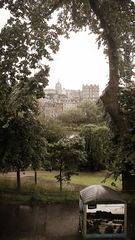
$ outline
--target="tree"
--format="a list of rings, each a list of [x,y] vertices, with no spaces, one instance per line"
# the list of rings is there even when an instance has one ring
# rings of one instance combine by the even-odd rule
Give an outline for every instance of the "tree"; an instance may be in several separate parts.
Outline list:
[[[44,126],[37,120],[33,120],[32,122],[31,120],[29,139],[29,144],[28,142],[31,152],[29,153],[31,153],[29,157],[30,159],[30,164],[35,173],[35,184],[37,184],[37,171],[39,168],[44,166],[44,165],[48,160],[48,151],[47,153],[48,144],[47,139],[46,141]]]
[[[14,97],[17,102],[17,94],[21,99],[21,93],[24,97],[24,91],[27,98],[27,105],[28,103],[28,95],[32,96],[36,99],[44,96],[44,88],[48,82],[48,75],[49,69],[48,65],[42,64],[42,60],[51,60],[51,53],[55,53],[59,45],[58,34],[54,25],[48,25],[48,19],[40,19],[40,15],[36,15],[36,21],[34,20],[34,16],[36,12],[41,10],[41,5],[39,9],[33,6],[28,7],[27,2],[25,7],[17,1],[13,2],[2,1],[0,4],[0,7],[9,7],[10,12],[11,16],[7,23],[1,31],[0,34],[0,82],[0,92],[1,104],[4,104],[0,106],[1,114],[1,119],[0,117],[1,126],[7,122],[7,118],[11,115],[11,113],[8,108],[9,101]],[[25,98],[23,98],[23,106],[25,103]]]
[[[31,85],[29,82],[25,82],[16,82],[14,86],[9,85],[6,89],[10,89],[7,95],[7,99],[3,98],[5,89],[2,92],[2,99],[4,100],[3,109],[1,108],[0,131],[2,139],[0,148],[1,162],[1,171],[13,170],[17,172],[17,185],[18,191],[20,188],[20,171],[25,169],[31,164],[34,170],[36,170],[40,164],[39,159],[41,163],[41,155],[45,155],[45,147],[46,149],[45,136],[43,141],[43,132],[40,123],[36,120],[38,112],[38,107],[36,99],[36,95],[37,93],[42,95],[42,91],[40,93],[38,88],[34,87],[32,92],[31,89]]]
[[[106,161],[107,163],[110,156],[109,152],[110,148],[111,135],[109,129],[105,126],[99,126],[90,124],[83,127],[80,134],[82,135],[85,140],[85,148],[87,155],[87,160],[86,164],[82,165],[83,169],[85,169],[88,171],[98,171],[102,170],[106,168]]]
[[[38,110],[37,99],[43,97],[44,97],[44,88],[48,82],[48,75],[49,69],[48,65],[42,64],[42,60],[51,60],[51,53],[55,53],[58,48],[59,43],[58,36],[55,26],[48,25],[48,19],[41,19],[36,16],[36,22],[34,19],[34,6],[28,9],[27,10],[28,4],[25,9],[22,4],[20,5],[23,9],[18,12],[19,8],[19,3],[10,1],[9,4],[9,8],[11,15],[9,20],[0,33],[0,100],[1,98],[0,107],[0,133],[2,138],[0,149],[1,161],[0,166],[1,170],[17,170],[17,180],[18,190],[20,187],[20,170],[25,169],[31,163],[34,170],[36,170],[40,164],[39,162],[44,156],[46,146],[44,138],[41,133],[41,125],[36,121]],[[8,2],[1,1],[0,7],[7,5],[8,8]],[[25,10],[28,14],[27,16],[24,14]],[[15,10],[17,14],[13,14],[14,10]]]
[[[49,149],[50,155],[50,157],[52,161],[53,167],[59,171],[59,173],[56,177],[56,178],[60,185],[60,192],[62,192],[63,182],[64,181],[68,182],[71,180],[71,176],[76,172],[81,161],[85,161],[85,156],[86,154],[84,150],[84,140],[79,137],[75,137],[71,139],[66,139],[64,140],[62,139],[56,143],[50,145],[50,151]]]
[[[45,119],[44,118],[40,113],[39,118],[39,120],[42,124],[44,127],[44,133],[46,138],[49,144],[50,143],[56,142],[58,141],[62,138],[66,137],[66,133],[67,133],[65,128],[61,122],[56,119],[53,118]]]
[[[9,123],[8,127],[2,129],[4,138],[1,139],[0,158],[2,162],[1,165],[1,171],[16,171],[17,175],[17,189],[20,190],[21,183],[20,180],[20,171],[23,171],[31,165],[35,172],[41,165],[42,161],[46,161],[45,160],[47,153],[47,145],[45,137],[43,135],[42,127],[37,120],[33,120],[32,118],[22,118],[21,116],[17,118],[13,118]]]
[[[125,86],[126,87],[121,87],[120,90],[120,97],[119,95],[121,107],[123,109],[123,113],[128,119],[130,130],[134,132],[135,128],[134,120],[135,118],[135,110],[134,106],[135,102],[135,82],[130,82],[130,83]]]
[[[128,120],[129,126],[129,132],[119,141],[115,135],[113,139],[111,146],[110,157],[111,161],[108,161],[108,163],[106,163],[116,179],[119,174],[119,173],[123,172],[125,176],[122,181],[123,185],[123,189],[125,189],[129,190],[134,189],[134,183],[132,175],[134,176],[135,162],[135,126],[134,122],[135,118],[135,112],[134,108],[135,102],[135,85],[134,83],[130,83],[125,87],[121,87],[120,90],[120,101],[121,107],[123,110],[124,117],[125,115]]]
[[[103,120],[103,116],[104,112],[100,105],[102,105],[101,104],[93,102],[89,100],[84,100],[75,107],[66,111],[65,111],[58,116],[58,120],[59,119],[64,123],[68,125],[76,125],[92,123],[96,124],[101,123],[106,120]]]
[[[89,100],[85,100],[81,102],[77,107],[82,110],[82,114],[86,117],[85,118],[84,122],[88,124],[90,123],[92,124],[96,124],[100,123],[104,121],[103,118],[104,111],[103,110],[103,106],[101,109],[101,103],[97,102],[98,103]]]
[[[11,17],[6,26],[2,30],[0,34],[1,55],[0,56],[1,60],[0,67],[0,80],[1,84],[0,91],[0,97],[2,101],[0,103],[0,132],[2,137],[0,150],[1,160],[1,171],[15,170],[17,173],[17,188],[20,189],[20,171],[26,169],[30,163],[35,171],[40,164],[39,161],[41,161],[46,151],[45,139],[41,135],[40,126],[36,119],[36,115],[38,112],[38,108],[37,99],[44,96],[43,88],[47,85],[48,67],[39,65],[39,61],[45,54],[45,49],[43,50],[43,54],[41,54],[41,45],[39,48],[38,36],[36,37],[32,32],[30,33],[27,24],[19,19],[15,19]],[[37,73],[32,74],[33,69],[35,69]],[[33,133],[36,132],[36,137]]]
[[[77,108],[73,108],[71,109],[70,109],[66,111],[65,111],[58,116],[59,121],[60,120],[67,125],[74,125],[76,126],[85,122],[85,116],[82,111],[81,109]]]

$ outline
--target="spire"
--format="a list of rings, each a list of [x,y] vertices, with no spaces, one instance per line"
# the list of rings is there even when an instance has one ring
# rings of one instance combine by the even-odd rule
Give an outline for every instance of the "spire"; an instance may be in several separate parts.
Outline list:
[[[61,94],[62,92],[62,86],[59,80],[58,81],[55,86],[55,89],[58,94]]]

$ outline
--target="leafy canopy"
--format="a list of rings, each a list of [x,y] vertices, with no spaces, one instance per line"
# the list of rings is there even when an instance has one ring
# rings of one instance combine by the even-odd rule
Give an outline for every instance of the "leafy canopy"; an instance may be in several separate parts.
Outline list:
[[[83,139],[79,137],[75,137],[67,139],[62,139],[60,140],[56,143],[50,145],[49,150],[50,154],[50,158],[52,163],[53,168],[58,170],[60,172],[59,173],[56,177],[57,180],[60,184],[60,191],[62,191],[62,185],[63,181],[67,181],[68,183],[71,179],[71,176],[76,173],[80,164],[80,162],[85,161],[86,157],[85,146],[84,139]]]

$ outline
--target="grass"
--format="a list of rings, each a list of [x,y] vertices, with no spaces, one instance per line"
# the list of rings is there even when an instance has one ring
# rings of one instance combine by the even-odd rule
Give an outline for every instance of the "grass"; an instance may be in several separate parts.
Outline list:
[[[84,173],[84,172],[79,174],[78,176],[73,176],[72,179],[72,183],[76,184],[80,183],[79,184],[83,186],[90,185],[99,184],[103,184],[109,186],[111,186],[111,184],[114,180],[111,178],[110,178],[105,181],[106,172],[104,170],[103,172],[91,173]],[[120,188],[121,188],[121,183],[120,178],[116,183],[117,187]]]
[[[40,203],[63,202],[78,201],[79,195],[79,191],[85,187],[86,186],[96,184],[103,184],[109,186],[111,186],[113,179],[108,179],[104,184],[103,181],[105,178],[106,172],[90,173],[82,172],[76,175],[72,176],[71,182],[67,184],[68,183],[63,183],[63,191],[61,194],[59,191],[59,185],[56,181],[55,176],[59,173],[55,171],[50,172],[48,171],[38,171],[38,183],[35,187],[34,180],[34,172],[31,171],[21,172],[21,189],[20,193],[16,192],[16,174],[15,172],[11,172],[6,174],[0,174],[0,201],[3,202],[21,203],[25,204],[26,203],[35,204]],[[121,182],[119,179],[116,183],[117,189],[121,189]]]

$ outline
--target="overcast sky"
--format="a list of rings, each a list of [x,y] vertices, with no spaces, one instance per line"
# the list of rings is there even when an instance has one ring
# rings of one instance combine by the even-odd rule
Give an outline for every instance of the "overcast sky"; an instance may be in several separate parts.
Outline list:
[[[61,83],[63,88],[70,89],[81,89],[83,84],[99,84],[100,92],[104,89],[108,81],[108,64],[103,53],[103,48],[98,49],[97,43],[95,43],[96,40],[94,35],[90,35],[86,32],[81,32],[77,33],[72,33],[70,39],[61,38],[61,43],[59,52],[54,56],[54,60],[50,64],[51,69],[50,72],[49,83],[48,88],[55,88],[55,83],[59,80]],[[0,10],[0,29],[4,25],[9,15],[7,11]]]
[[[78,33],[72,33],[71,38],[67,40],[68,39],[61,38],[61,44],[59,52],[54,56],[54,61],[50,64],[51,68],[50,73],[50,80],[49,87],[54,87],[56,82],[59,80],[64,88],[71,89],[81,89],[82,84],[99,84],[101,92],[104,89],[108,81],[108,65],[107,61],[108,61],[103,53],[103,48],[98,49],[97,43],[95,43],[96,40],[94,35],[90,35],[86,32],[80,32]]]

